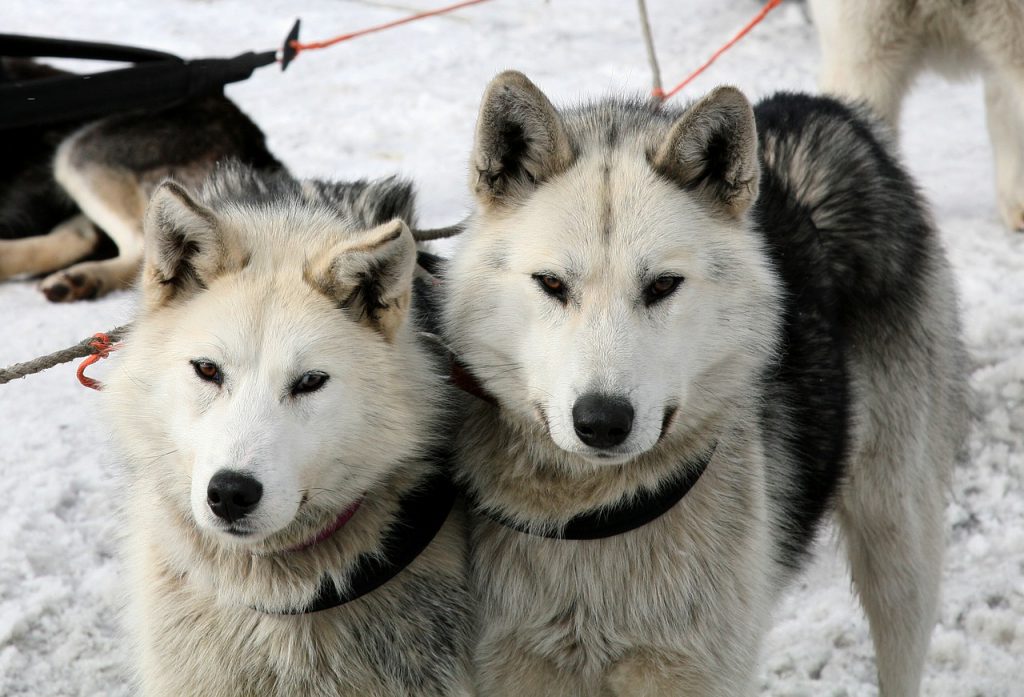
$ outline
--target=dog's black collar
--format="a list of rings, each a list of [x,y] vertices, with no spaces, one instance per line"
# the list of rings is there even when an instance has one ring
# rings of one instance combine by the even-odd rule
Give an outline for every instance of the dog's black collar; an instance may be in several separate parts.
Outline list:
[[[401,500],[398,517],[390,527],[382,543],[384,554],[380,556],[365,554],[359,557],[345,593],[340,592],[331,578],[324,576],[317,594],[311,602],[302,608],[273,614],[300,615],[336,608],[372,592],[394,578],[415,560],[432,541],[447,519],[455,501],[456,491],[447,470],[450,457],[442,458],[443,467],[423,486],[419,487]]]
[[[525,534],[560,540],[593,540],[613,537],[639,528],[655,520],[674,507],[693,487],[705,471],[717,446],[716,441],[700,457],[681,468],[680,474],[654,492],[644,492],[613,505],[605,506],[572,518],[562,527],[532,527],[510,518],[476,503],[475,510],[501,525]]]

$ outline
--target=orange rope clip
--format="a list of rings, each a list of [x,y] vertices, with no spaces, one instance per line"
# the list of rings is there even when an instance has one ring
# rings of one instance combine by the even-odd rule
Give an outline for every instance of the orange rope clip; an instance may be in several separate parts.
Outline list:
[[[83,386],[96,390],[102,390],[102,383],[92,378],[85,375],[86,368],[102,359],[107,358],[112,351],[117,350],[119,344],[113,344],[110,338],[107,334],[101,332],[94,335],[93,340],[89,344],[94,351],[92,355],[87,356],[80,364],[77,370],[76,374],[79,381]]]

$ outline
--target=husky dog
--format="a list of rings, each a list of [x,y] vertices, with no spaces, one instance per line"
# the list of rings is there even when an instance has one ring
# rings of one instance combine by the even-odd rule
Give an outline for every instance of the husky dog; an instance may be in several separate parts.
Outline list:
[[[828,92],[866,101],[895,129],[898,125],[901,102],[916,76],[928,66],[954,77],[980,71],[984,77],[987,124],[994,152],[998,209],[1007,227],[1024,232],[1024,40],[1024,4],[1017,0],[993,0],[981,3],[961,0],[810,0],[812,14],[819,33],[823,55],[821,87]]]
[[[419,343],[410,318],[416,245],[404,221],[413,218],[410,186],[393,180],[352,184],[294,181],[286,176],[228,167],[197,195],[170,181],[157,188],[145,216],[146,246],[141,282],[141,311],[119,355],[119,368],[105,390],[115,435],[129,462],[125,492],[127,567],[132,597],[128,617],[137,640],[140,682],[145,696],[470,696],[470,627],[464,525],[452,506],[455,491],[444,471],[446,393],[434,359]]]
[[[826,511],[836,510],[857,590],[871,623],[882,696],[916,695],[935,614],[942,560],[944,491],[967,429],[964,370],[953,278],[922,199],[867,116],[830,99],[782,94],[752,107],[738,90],[724,86],[684,110],[649,102],[611,99],[560,111],[523,75],[511,71],[494,79],[483,97],[470,169],[478,207],[446,274],[445,332],[463,367],[494,400],[473,405],[457,436],[456,467],[477,512],[471,542],[471,574],[479,594],[482,637],[475,657],[482,696],[732,696],[753,694],[756,662],[773,604],[800,566]]]
[[[93,120],[0,131],[4,156],[0,161],[0,281],[19,275],[48,274],[40,286],[49,301],[62,302],[98,297],[112,290],[128,287],[138,274],[143,254],[143,216],[149,197],[160,182],[168,176],[193,187],[209,175],[217,161],[234,159],[262,169],[277,170],[283,166],[268,152],[263,133],[234,103],[218,93],[155,112],[134,112]],[[0,80],[28,81],[67,73],[28,60],[0,59]]]

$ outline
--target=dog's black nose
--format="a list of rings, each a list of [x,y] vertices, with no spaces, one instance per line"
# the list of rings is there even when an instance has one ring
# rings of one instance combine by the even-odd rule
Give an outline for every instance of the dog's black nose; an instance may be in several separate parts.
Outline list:
[[[631,430],[634,411],[629,401],[620,397],[592,393],[584,395],[577,400],[572,411],[575,432],[582,442],[594,448],[608,448],[621,444],[628,436]]]
[[[216,516],[229,522],[234,522],[243,518],[256,508],[262,496],[263,488],[260,482],[246,474],[225,469],[215,473],[208,486],[208,505]]]

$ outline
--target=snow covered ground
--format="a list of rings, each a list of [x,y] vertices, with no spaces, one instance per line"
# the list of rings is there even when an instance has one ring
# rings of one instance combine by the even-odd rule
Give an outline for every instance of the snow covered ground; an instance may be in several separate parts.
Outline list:
[[[557,103],[611,90],[646,91],[650,81],[634,3],[623,0],[499,0],[301,57],[285,75],[267,67],[228,92],[263,127],[275,152],[299,175],[346,178],[402,173],[416,180],[423,223],[436,226],[459,220],[468,206],[466,163],[478,100],[486,81],[502,68],[524,69]],[[902,148],[931,202],[958,275],[976,399],[970,463],[957,470],[947,516],[949,539],[942,610],[928,662],[923,695],[947,697],[1020,697],[1024,692],[1024,236],[1004,232],[997,221],[979,81],[954,85],[930,77],[922,81],[904,111]],[[0,695],[128,695],[123,662],[129,651],[116,626],[125,591],[117,568],[114,509],[116,468],[101,424],[91,415],[99,395],[77,386],[70,365],[0,388],[0,641]],[[304,19],[304,39],[318,39],[435,5],[435,0],[352,1],[332,0],[175,0],[149,1],[6,0],[0,4],[0,30],[137,44],[199,58],[276,47],[297,13]],[[824,539],[819,559],[790,590],[765,647],[761,675],[764,694],[783,696],[869,697],[877,695],[869,633],[831,540]],[[799,6],[787,3],[683,94],[697,97],[716,83],[733,82],[755,97],[780,89],[813,90],[818,56],[814,33]],[[50,306],[30,282],[0,283],[0,366],[45,353],[130,319],[133,301],[127,293],[73,306]],[[751,0],[649,0],[665,81],[670,83],[697,65],[758,9]]]

